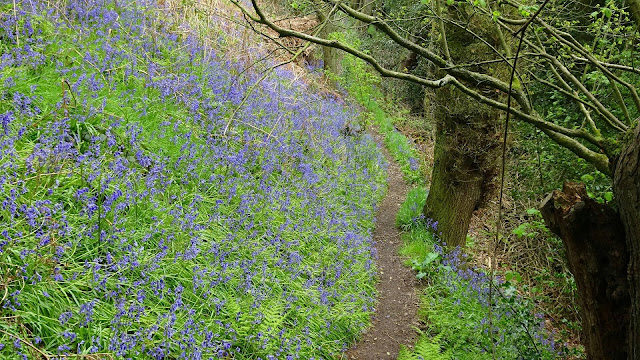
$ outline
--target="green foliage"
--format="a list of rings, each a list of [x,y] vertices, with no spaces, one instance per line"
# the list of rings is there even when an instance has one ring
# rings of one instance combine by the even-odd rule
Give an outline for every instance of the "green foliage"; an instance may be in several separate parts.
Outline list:
[[[432,264],[437,263],[441,260],[441,255],[437,253],[433,252],[429,252],[424,258],[423,260],[412,260],[412,269],[418,272],[416,276],[418,279],[422,279],[427,275],[427,271],[431,268]]]
[[[533,220],[529,222],[524,222],[512,230],[512,234],[516,235],[518,238],[523,237],[527,237],[531,238],[536,236],[540,234],[541,232],[547,235],[549,235],[548,229],[542,220],[540,212],[538,209],[532,209],[527,209],[527,214],[533,218]]]
[[[538,202],[548,193],[554,190],[561,189],[564,181],[584,182],[591,197],[601,202],[605,201],[612,196],[611,180],[608,176],[595,169],[593,165],[580,158],[576,158],[574,154],[554,142],[527,124],[518,123],[516,127],[515,136],[518,140],[512,146],[510,156],[513,164],[509,169],[510,175],[516,185],[512,187],[511,194],[516,200],[525,200],[525,202]],[[566,117],[570,111],[559,107],[553,110]]]
[[[612,202],[613,198],[613,194],[612,187],[610,180],[606,175],[596,170],[590,173],[584,174],[580,177],[581,182],[585,184],[587,189],[587,193],[590,197],[598,202],[603,203],[608,202],[606,203]]]
[[[415,184],[424,184],[424,167],[421,163],[421,157],[409,139],[395,128],[393,118],[386,113],[381,106],[383,102],[378,86],[380,82],[380,76],[369,71],[366,62],[346,53],[343,59],[343,73],[337,80],[342,87],[373,115],[373,120],[384,136],[385,145],[402,169],[404,179]],[[333,38],[348,43],[356,48],[360,47],[360,40],[346,33],[333,33]]]
[[[580,322],[577,314],[578,310],[576,301],[577,291],[575,280],[567,268],[563,245],[561,240],[552,234],[546,226],[538,209],[527,209],[519,224],[511,230],[512,236],[500,239],[511,249],[508,255],[518,260],[505,275],[504,293],[521,292],[538,305],[539,311],[550,315],[554,328],[559,329],[555,337],[561,342],[574,339],[575,334],[579,332]],[[580,350],[576,348],[570,349],[562,345],[561,351],[566,354],[579,354]]]
[[[452,355],[450,351],[443,353],[442,351],[445,346],[440,342],[442,341],[441,336],[430,337],[422,335],[418,340],[413,349],[411,350],[404,346],[401,346],[397,360],[448,360],[453,359]]]
[[[425,204],[428,193],[427,187],[419,186],[410,189],[405,200],[401,205],[396,216],[396,225],[397,227],[405,230],[416,226],[422,226],[417,220],[423,219],[422,210]]]
[[[375,102],[375,98],[381,98],[381,94],[377,87],[381,81],[378,75],[369,71],[368,65],[364,61],[349,54],[345,54],[342,60],[342,67],[343,72],[338,80],[341,86],[353,97],[361,104],[367,108],[371,102]],[[361,40],[352,33],[348,32],[332,33],[332,39],[347,43],[356,48],[360,48],[361,44]]]
[[[521,5],[518,9],[521,15],[522,16],[526,18],[530,16],[538,10],[539,6],[537,5]]]
[[[408,260],[404,263],[408,266],[413,266],[413,262],[425,258],[429,253],[433,252],[433,243],[435,242],[433,233],[426,231],[421,227],[416,227],[408,230],[407,233],[403,234],[404,244],[400,250],[400,254],[405,256]]]
[[[491,339],[489,335],[487,298],[489,279],[483,271],[472,267],[464,261],[465,255],[456,250],[448,253],[443,251],[434,237],[424,228],[414,227],[403,235],[405,243],[402,253],[410,257],[412,266],[425,281],[426,287],[422,296],[422,306],[420,312],[426,325],[422,332],[422,336],[414,350],[402,349],[398,359],[419,359],[423,358],[444,359],[462,359],[471,360],[492,359],[491,348]],[[494,292],[492,311],[496,357],[502,359],[552,359],[556,357],[551,340],[544,330],[540,316],[534,313],[534,302],[520,296],[522,276],[513,270],[503,274],[503,278],[494,280],[498,292]]]

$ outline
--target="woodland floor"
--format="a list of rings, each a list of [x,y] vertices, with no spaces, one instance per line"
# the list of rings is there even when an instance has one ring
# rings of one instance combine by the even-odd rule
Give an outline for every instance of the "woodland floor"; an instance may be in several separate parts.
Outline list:
[[[406,345],[413,345],[418,337],[415,328],[419,326],[417,311],[419,306],[418,283],[414,272],[402,263],[406,260],[398,252],[402,245],[401,232],[395,226],[396,215],[407,194],[409,187],[403,179],[401,170],[385,148],[381,134],[373,133],[374,139],[382,150],[389,164],[387,172],[388,180],[387,194],[377,210],[376,219],[376,226],[373,236],[378,256],[377,262],[379,270],[378,295],[378,301],[372,320],[372,325],[355,346],[347,351],[342,359],[367,360],[385,360],[396,359],[401,344]]]

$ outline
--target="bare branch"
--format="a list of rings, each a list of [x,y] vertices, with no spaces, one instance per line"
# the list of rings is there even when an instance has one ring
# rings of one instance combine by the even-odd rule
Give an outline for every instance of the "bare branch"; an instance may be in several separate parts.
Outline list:
[[[452,68],[448,62],[433,52],[398,34],[386,21],[355,10],[349,6],[339,3],[340,9],[354,18],[365,23],[371,24],[391,38],[395,42],[399,45],[411,51],[415,52],[436,65],[441,68],[447,68],[447,73],[451,75],[466,81],[500,90],[506,94],[509,92],[509,86],[506,82],[489,75],[458,68]],[[521,90],[514,90],[512,95],[523,109],[527,112],[531,112],[531,108],[526,96]]]
[[[640,75],[640,69],[634,67],[611,63],[601,61],[597,61],[599,64],[603,66],[608,68],[630,72]],[[573,54],[569,55],[575,60],[580,62],[584,62],[591,63],[591,60],[581,57],[576,56]]]
[[[544,133],[557,143],[562,146],[568,149],[581,158],[584,159],[595,166],[597,170],[609,176],[611,176],[608,157],[606,155],[592,151],[571,137],[558,133],[548,129],[541,129]]]
[[[569,129],[548,121],[544,120],[536,114],[528,114],[516,109],[511,108],[509,111],[516,117],[537,127],[537,128],[549,130],[562,134],[569,137],[581,138],[598,147],[604,149],[603,143],[601,138],[593,135],[583,130]],[[507,111],[508,105],[498,101],[487,97],[478,92],[467,87],[457,79],[455,79],[450,82],[471,97],[489,106],[502,110]]]
[[[429,80],[411,74],[394,71],[384,67],[372,56],[364,52],[346,44],[338,40],[330,40],[307,34],[293,30],[284,28],[279,26],[267,19],[257,4],[255,0],[252,0],[253,7],[256,12],[257,17],[250,15],[246,9],[236,1],[232,0],[234,4],[240,8],[245,13],[257,22],[265,25],[278,33],[281,37],[294,37],[324,46],[340,49],[365,61],[371,65],[384,77],[390,77],[413,82],[422,85],[432,88],[439,88],[449,84],[453,77],[448,75],[438,80]]]
[[[573,37],[571,34],[564,32],[552,27],[544,21],[540,19],[536,19],[536,22],[543,26],[543,27],[550,35],[555,37],[562,43],[568,46],[579,53],[611,80],[619,83],[629,89],[631,96],[638,111],[640,111],[640,98],[634,86],[614,74],[604,66],[588,51],[577,41]]]

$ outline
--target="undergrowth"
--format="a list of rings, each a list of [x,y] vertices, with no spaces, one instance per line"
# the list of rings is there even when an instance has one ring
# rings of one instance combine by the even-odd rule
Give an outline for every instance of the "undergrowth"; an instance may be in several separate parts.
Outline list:
[[[495,345],[495,359],[552,359],[559,355],[552,338],[545,330],[542,315],[534,313],[535,303],[519,295],[518,274],[507,272],[491,280],[484,269],[474,268],[467,260],[467,255],[458,248],[447,252],[436,235],[438,227],[428,219],[422,219],[420,209],[424,202],[422,195],[426,190],[418,188],[411,191],[396,220],[405,230],[403,237],[405,243],[401,253],[409,258],[408,265],[412,266],[424,283],[420,315],[425,325],[421,331],[421,336],[413,349],[403,348],[399,355],[398,360],[421,359],[493,359],[492,341]],[[489,287],[492,281],[495,286],[490,306]],[[489,312],[490,308],[492,321],[490,327]]]
[[[394,159],[398,162],[403,174],[403,178],[410,183],[419,184],[424,184],[426,169],[422,160],[412,141],[396,129],[394,125],[394,114],[387,113],[383,108],[387,104],[377,86],[380,81],[379,76],[367,70],[367,66],[364,61],[349,54],[345,54],[342,63],[343,72],[337,79],[339,84],[362,106],[367,110],[383,136],[385,145]],[[359,40],[347,33],[334,33],[333,36],[349,43],[356,48],[359,46]]]
[[[384,159],[368,136],[346,137],[339,132],[357,114],[338,100],[315,94],[289,72],[280,68],[254,87],[261,74],[217,51],[227,43],[220,31],[211,31],[211,38],[192,30],[160,2],[119,0],[15,1],[1,0],[0,5],[0,265],[0,358],[8,359],[87,355],[100,358],[322,359],[340,352],[366,327],[373,307],[375,266],[370,234],[375,204],[384,191]]]

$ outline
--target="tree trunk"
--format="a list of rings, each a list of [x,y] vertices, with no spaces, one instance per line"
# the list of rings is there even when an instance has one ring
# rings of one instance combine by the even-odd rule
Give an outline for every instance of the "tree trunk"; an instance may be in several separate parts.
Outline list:
[[[588,197],[584,184],[572,183],[565,183],[562,192],[556,190],[544,200],[541,211],[548,227],[562,239],[566,252],[569,268],[574,276],[578,289],[583,341],[588,360],[611,360],[627,358],[627,335],[630,316],[630,300],[627,277],[628,253],[626,249],[624,227],[617,212],[608,205],[598,203]]]
[[[425,217],[438,222],[438,230],[442,235],[442,239],[449,247],[464,246],[473,211],[481,205],[494,186],[494,180],[498,171],[497,162],[500,145],[500,120],[496,111],[479,105],[453,87],[435,91],[433,104],[426,102],[425,106],[430,107],[436,122],[437,129],[434,153],[434,163],[429,193],[424,208]]]
[[[482,200],[482,189],[483,179],[478,175],[476,170],[468,166],[467,173],[464,179],[460,179],[460,171],[454,171],[455,163],[472,165],[463,159],[452,159],[450,145],[454,139],[445,131],[437,131],[434,153],[434,164],[430,189],[424,209],[424,213],[427,218],[437,221],[438,229],[444,242],[450,247],[464,246],[472,214]]]
[[[451,247],[464,246],[473,211],[482,205],[488,196],[493,195],[494,181],[499,169],[497,161],[500,157],[502,126],[504,118],[500,116],[500,112],[481,104],[453,87],[446,87],[434,91],[425,90],[425,113],[430,114],[434,117],[437,129],[434,165],[431,185],[424,209],[425,216],[438,222],[438,231],[442,233],[442,239]],[[447,41],[448,54],[454,63],[472,63],[494,58],[494,51],[467,30],[470,30],[481,38],[496,38],[495,24],[473,16],[474,9],[470,6],[456,7],[455,16],[464,22],[468,22],[468,29],[445,23],[433,29],[443,41]],[[483,66],[483,70],[502,79],[509,79],[509,67],[501,62]],[[471,83],[467,85],[491,97],[498,97],[502,95],[492,90],[484,88],[481,83]],[[443,76],[442,71],[438,69],[431,69],[434,77]]]
[[[628,272],[631,302],[631,318],[629,330],[629,359],[640,359],[640,125],[637,125],[631,137],[623,149],[615,165],[614,174],[613,188],[621,218],[625,230],[627,249],[630,255]]]
[[[323,70],[328,74],[327,78],[332,85],[335,85],[336,81],[335,80],[341,73],[342,54],[339,50],[325,46],[323,49]]]
[[[640,28],[640,0],[628,0],[629,8],[633,21],[637,24],[635,25]]]
[[[325,77],[331,86],[335,87],[337,83],[337,77],[340,76],[342,67],[341,68],[343,54],[340,50],[330,47],[324,46],[322,47],[323,55],[323,69],[325,72]],[[331,34],[339,30],[335,23],[335,16],[332,16],[326,23],[319,36],[325,39],[329,39]],[[320,10],[316,12],[320,22],[324,22],[327,20],[327,16]]]

